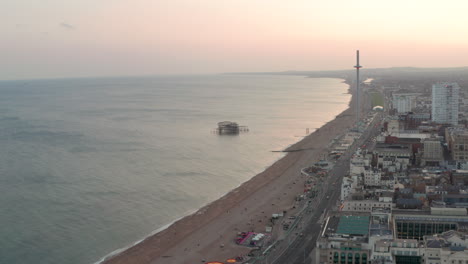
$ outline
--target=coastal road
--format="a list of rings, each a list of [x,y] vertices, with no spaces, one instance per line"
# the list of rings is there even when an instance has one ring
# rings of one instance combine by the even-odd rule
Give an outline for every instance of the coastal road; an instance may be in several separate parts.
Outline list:
[[[347,157],[343,157],[337,162],[335,166],[330,172],[328,186],[324,186],[323,199],[322,199],[309,222],[305,224],[306,228],[303,230],[304,236],[298,238],[292,243],[284,254],[273,263],[311,263],[311,260],[308,256],[315,246],[317,238],[321,230],[321,225],[317,223],[322,213],[326,210],[331,210],[336,206],[336,202],[339,198],[341,185],[340,179],[349,169],[349,160],[350,156]],[[325,198],[329,196],[329,199]]]
[[[341,190],[341,184],[343,176],[349,171],[349,165],[350,159],[357,149],[365,143],[372,143],[372,138],[379,134],[380,130],[381,114],[377,114],[373,121],[364,132],[363,134],[337,162],[329,174],[329,176],[322,186],[324,191],[320,195],[319,203],[315,209],[312,216],[304,225],[305,227],[302,232],[304,236],[299,236],[291,243],[286,251],[280,256],[275,259],[268,258],[270,262],[264,262],[271,264],[293,264],[312,263],[312,260],[309,256],[310,252],[315,248],[317,238],[321,230],[321,224],[317,223],[323,213],[327,210],[333,210],[335,207],[337,202],[340,198]]]

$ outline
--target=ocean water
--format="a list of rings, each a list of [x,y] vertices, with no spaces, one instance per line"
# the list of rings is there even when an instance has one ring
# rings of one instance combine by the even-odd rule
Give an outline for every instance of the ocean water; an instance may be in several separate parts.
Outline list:
[[[111,78],[11,81],[0,81],[0,263],[71,264],[94,263],[114,250],[127,246],[163,226],[218,198],[263,170],[283,155],[272,151],[281,150],[302,138],[308,127],[311,132],[347,108],[350,96],[347,92],[348,86],[338,79],[319,79],[296,76],[213,75],[209,76],[180,76],[133,78]],[[218,121],[235,121],[250,128],[250,132],[234,136],[219,136],[212,133]]]

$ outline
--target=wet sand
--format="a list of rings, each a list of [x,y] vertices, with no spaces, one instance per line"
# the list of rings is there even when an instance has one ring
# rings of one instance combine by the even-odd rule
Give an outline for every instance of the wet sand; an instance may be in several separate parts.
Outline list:
[[[246,231],[265,232],[265,226],[270,224],[269,220],[272,214],[287,210],[289,215],[294,213],[292,206],[295,196],[303,193],[305,177],[301,175],[300,170],[315,163],[328,153],[327,146],[332,139],[345,133],[355,122],[355,96],[353,95],[349,108],[332,120],[302,140],[287,149],[288,153],[268,168],[221,198],[202,208],[195,213],[176,222],[168,228],[146,239],[140,243],[105,261],[106,264],[142,264],[146,263],[163,264],[202,263],[202,260],[223,262],[227,259],[246,254],[252,249],[239,246],[234,242],[237,232]]]

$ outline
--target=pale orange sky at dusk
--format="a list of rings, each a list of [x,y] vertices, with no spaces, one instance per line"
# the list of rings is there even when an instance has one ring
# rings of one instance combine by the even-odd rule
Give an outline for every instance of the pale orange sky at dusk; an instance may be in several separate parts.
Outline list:
[[[229,72],[301,70],[328,70],[353,68],[355,49],[361,49],[362,63],[366,68],[411,66],[420,67],[449,67],[468,66],[468,30],[467,1],[361,1],[331,0],[327,1],[299,0],[283,1],[271,0],[110,0],[9,0],[2,1],[0,30],[2,38],[0,79],[12,79],[163,74],[199,74]]]

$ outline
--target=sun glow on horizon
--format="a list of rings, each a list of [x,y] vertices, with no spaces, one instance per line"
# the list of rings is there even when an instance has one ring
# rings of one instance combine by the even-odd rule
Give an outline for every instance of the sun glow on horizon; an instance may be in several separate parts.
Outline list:
[[[468,37],[466,33],[468,1],[394,1],[390,2],[372,1],[319,1],[298,0],[290,2],[275,0],[241,0],[237,1],[179,0],[164,1],[136,0],[71,1],[47,0],[35,2],[19,0],[7,4],[0,12],[5,21],[0,26],[3,33],[2,66],[5,70],[0,75],[0,79],[43,77],[102,75],[187,73],[207,73],[237,71],[323,70],[350,68],[354,49],[360,49],[367,67],[415,66],[424,67],[448,67],[465,66],[468,58]]]

